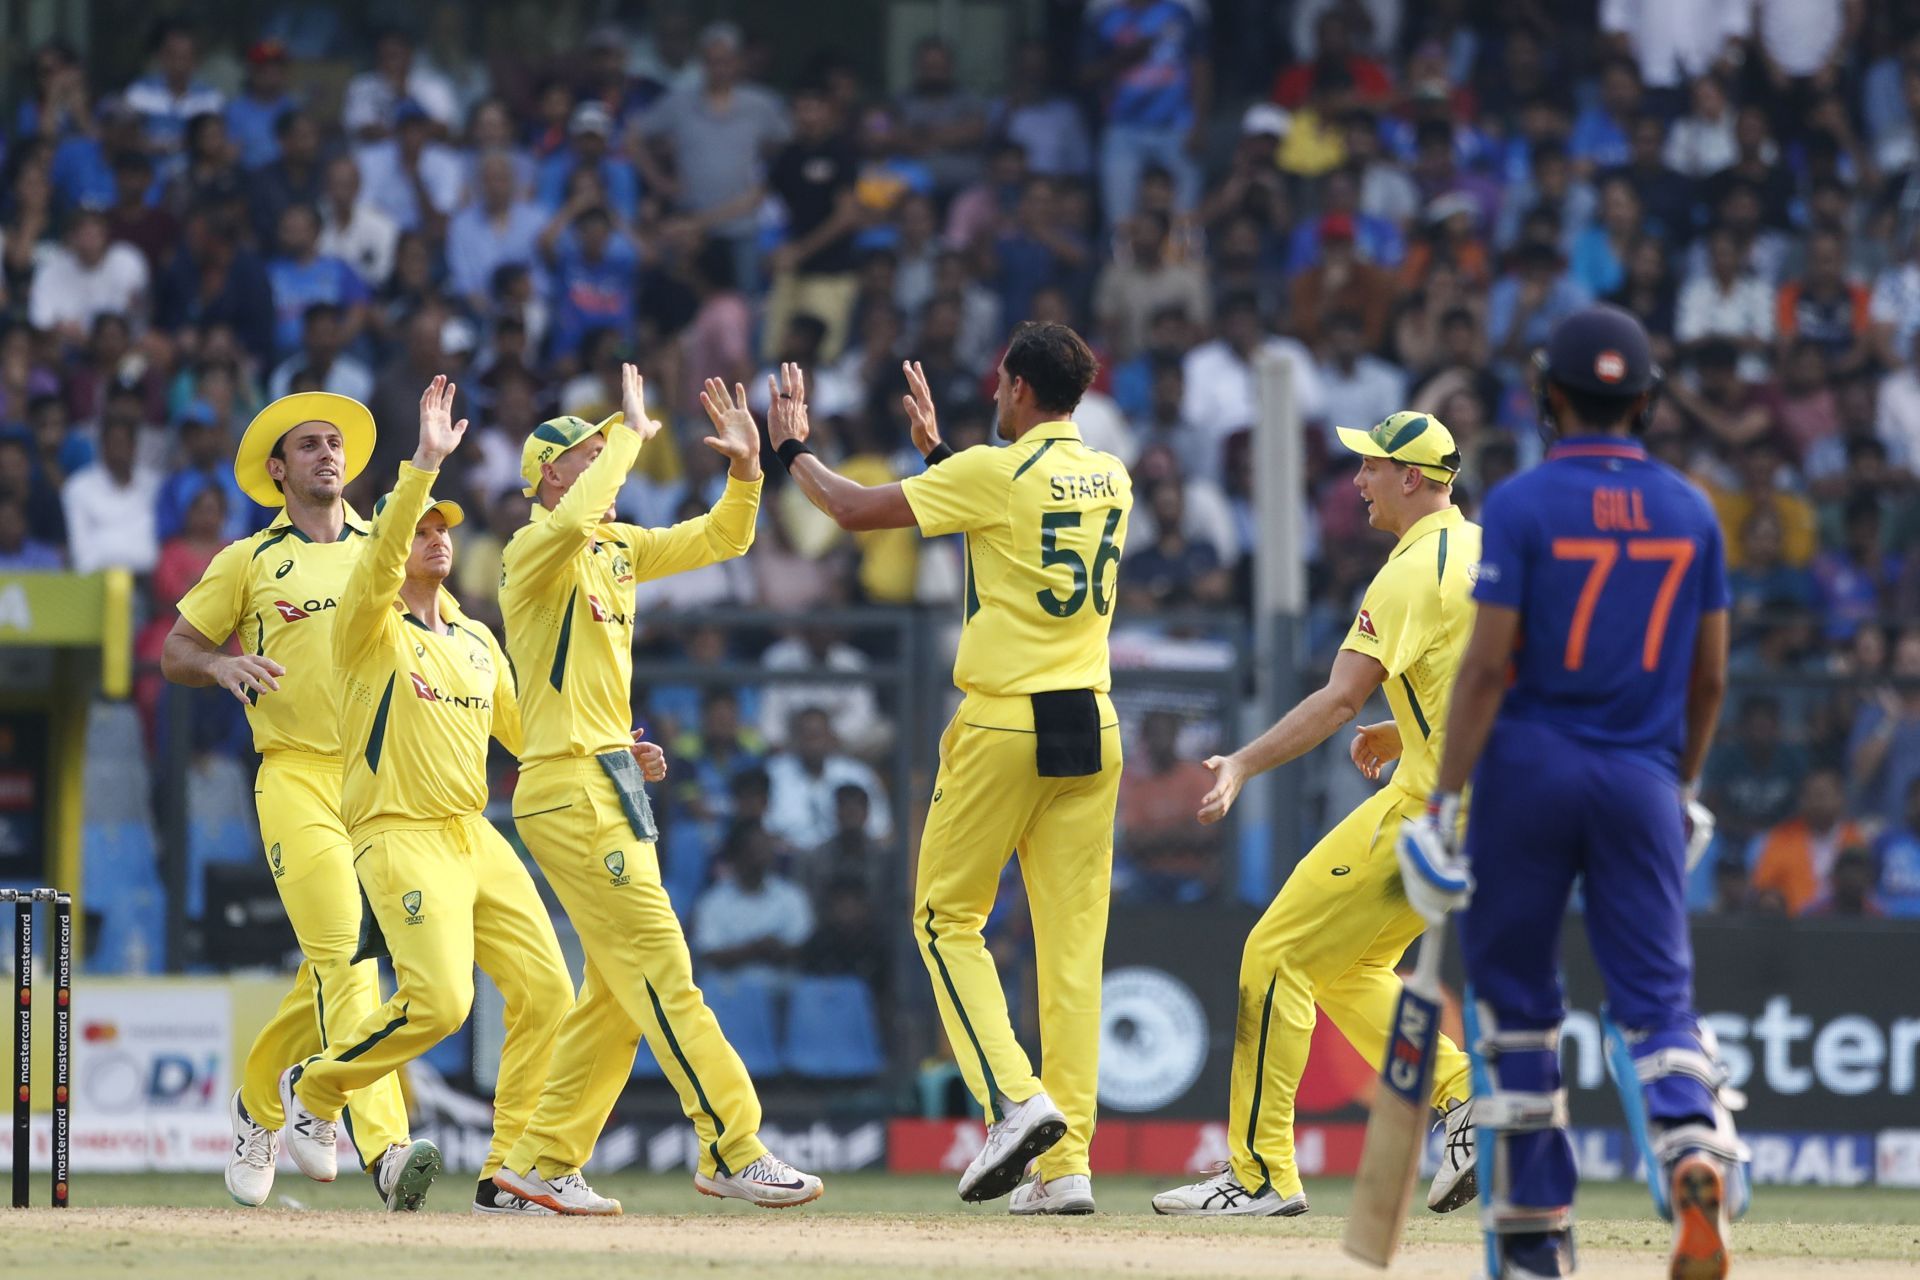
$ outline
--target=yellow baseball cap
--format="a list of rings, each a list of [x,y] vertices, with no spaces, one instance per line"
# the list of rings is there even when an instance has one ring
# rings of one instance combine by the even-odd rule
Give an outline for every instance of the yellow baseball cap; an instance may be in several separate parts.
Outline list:
[[[441,513],[449,529],[456,527],[464,522],[464,511],[459,503],[450,499],[441,499],[430,502],[414,519],[415,524],[427,514],[436,511]],[[378,519],[392,495],[390,491],[377,500],[373,508],[373,518]]]
[[[345,396],[324,392],[303,392],[280,397],[261,410],[247,427],[236,453],[234,472],[238,487],[252,500],[265,507],[285,506],[285,494],[269,474],[265,465],[279,441],[292,429],[304,423],[317,421],[331,424],[340,431],[346,456],[342,485],[352,481],[365,468],[373,450],[376,432],[373,416],[364,404]]]
[[[1336,429],[1339,439],[1352,452],[1365,456],[1386,458],[1415,467],[1431,478],[1446,484],[1452,483],[1460,468],[1461,458],[1452,434],[1436,416],[1414,411],[1402,411],[1389,416],[1369,430],[1341,427]]]
[[[597,435],[604,436],[611,428],[624,422],[624,413],[618,411],[599,423],[592,423],[573,415],[565,415],[542,422],[531,433],[523,446],[521,474],[527,485],[521,492],[526,496],[536,496],[541,473],[541,466],[573,447]]]

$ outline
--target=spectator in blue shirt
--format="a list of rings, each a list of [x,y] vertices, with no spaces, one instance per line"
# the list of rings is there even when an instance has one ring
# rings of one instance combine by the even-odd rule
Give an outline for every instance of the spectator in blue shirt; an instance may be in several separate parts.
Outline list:
[[[197,399],[183,412],[177,429],[185,461],[163,481],[156,499],[156,527],[162,542],[183,532],[193,500],[208,484],[220,489],[225,496],[222,537],[230,542],[264,526],[270,513],[247,498],[238,487],[231,462],[232,444],[222,429],[213,407]]]
[[[65,567],[65,557],[60,547],[31,536],[24,504],[17,497],[0,496],[0,572],[38,571],[57,572]]]
[[[1174,174],[1179,210],[1193,209],[1199,194],[1201,172],[1194,158],[1203,140],[1201,131],[1211,107],[1212,71],[1205,54],[1206,31],[1195,10],[1179,0],[1121,0],[1088,12],[1085,45],[1089,77],[1102,94],[1106,128],[1100,146],[1100,182],[1103,210],[1109,224],[1116,224],[1133,214],[1141,175],[1151,162]]]
[[[625,233],[616,229],[610,213],[598,204],[576,211],[572,203],[555,216],[540,237],[549,259],[554,301],[551,354],[556,360],[576,356],[586,335],[610,328],[631,340],[640,269],[639,252]]]
[[[1920,917],[1920,779],[1916,779],[1906,788],[1903,821],[1892,825],[1879,837],[1874,849],[1878,863],[1879,875],[1878,881],[1879,899],[1889,915],[1904,917]]]
[[[995,244],[1001,315],[1008,317],[1029,317],[1035,293],[1050,285],[1068,286],[1073,273],[1090,260],[1086,247],[1057,225],[1053,181],[1040,177],[1029,178],[1017,207],[1014,227]]]
[[[1543,346],[1553,325],[1591,301],[1586,291],[1565,272],[1565,260],[1555,243],[1535,239],[1524,241],[1512,254],[1511,266],[1491,285],[1487,306],[1487,336],[1497,361],[1504,364],[1503,376],[1513,380],[1532,353]]]
[[[1920,629],[1910,628],[1902,632],[1894,647],[1889,674],[1903,683],[1900,688],[1884,687],[1859,706],[1847,743],[1848,774],[1862,817],[1891,822],[1903,814],[1906,799],[1920,780]]]
[[[1756,503],[1738,532],[1738,568],[1728,570],[1733,646],[1742,648],[1754,641],[1778,620],[1768,615],[1785,602],[1802,611],[1816,606],[1813,580],[1808,571],[1784,562],[1784,529],[1778,512],[1772,505]]]
[[[494,150],[483,157],[478,167],[478,199],[456,214],[449,225],[446,254],[449,286],[479,311],[484,312],[496,270],[503,266],[537,262],[539,237],[547,219],[533,202],[517,198],[515,167],[510,153]]]
[[[298,108],[297,102],[287,91],[290,58],[286,46],[278,40],[266,39],[251,44],[246,53],[247,72],[243,91],[227,104],[225,116],[229,138],[238,146],[240,163],[244,168],[255,169],[272,162],[278,156],[277,127],[282,116]]]
[[[1628,258],[1641,233],[1645,211],[1632,182],[1623,172],[1603,178],[1600,185],[1599,219],[1576,231],[1572,250],[1572,276],[1590,295],[1599,296],[1613,293],[1624,284]]]
[[[168,179],[181,170],[185,146],[187,121],[198,115],[221,112],[225,99],[219,91],[195,78],[198,55],[196,36],[188,23],[168,18],[156,24],[149,42],[154,71],[131,84],[125,95],[126,105],[138,116],[145,147],[154,156],[162,179]]]
[[[345,340],[350,345],[364,328],[370,291],[356,272],[342,259],[318,253],[320,222],[318,212],[308,204],[290,205],[282,214],[279,230],[280,253],[266,267],[274,304],[274,350],[281,357],[299,349],[306,310],[315,303],[330,303],[342,308]]]
[[[271,243],[277,238],[281,215],[291,204],[302,203],[320,209],[325,196],[325,169],[321,155],[321,134],[311,115],[298,109],[287,109],[274,121],[275,158],[247,173],[247,187],[250,215],[256,238],[262,243]]]
[[[598,173],[609,205],[623,222],[631,223],[637,215],[640,183],[633,166],[608,150],[613,121],[608,109],[598,101],[586,101],[575,107],[569,120],[569,144],[542,160],[535,185],[537,199],[548,211],[560,208],[566,200],[570,179],[575,170],[585,167]]]
[[[1322,191],[1322,218],[1301,218],[1293,230],[1287,246],[1287,275],[1297,275],[1319,264],[1321,226],[1327,215],[1344,214],[1350,218],[1354,231],[1353,244],[1360,261],[1383,267],[1399,266],[1406,255],[1405,236],[1397,225],[1390,220],[1362,212],[1359,207],[1360,175],[1351,169],[1339,169],[1327,174]]]
[[[1574,123],[1569,149],[1582,176],[1591,176],[1596,170],[1624,166],[1633,158],[1629,129],[1639,111],[1642,89],[1638,68],[1630,58],[1621,56],[1610,59],[1603,67],[1600,76],[1598,100],[1581,111]]]
[[[1849,501],[1844,512],[1844,546],[1824,549],[1813,560],[1811,570],[1817,589],[1827,638],[1840,642],[1850,641],[1861,625],[1873,622],[1890,613],[1901,576],[1902,559],[1884,550],[1882,539],[1882,513],[1878,499],[1862,492]]]

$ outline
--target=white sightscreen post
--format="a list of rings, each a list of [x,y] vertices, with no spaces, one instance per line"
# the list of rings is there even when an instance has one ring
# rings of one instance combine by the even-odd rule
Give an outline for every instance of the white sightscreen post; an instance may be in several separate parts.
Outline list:
[[[1255,696],[1251,703],[1252,722],[1241,725],[1243,743],[1280,718],[1297,699],[1299,651],[1308,594],[1303,536],[1306,489],[1302,427],[1294,394],[1292,360],[1270,349],[1255,355],[1258,409],[1251,450],[1256,538],[1253,554]],[[1294,848],[1303,791],[1297,766],[1269,772],[1263,785],[1249,787],[1242,798],[1240,896],[1257,904],[1268,901],[1302,850]]]

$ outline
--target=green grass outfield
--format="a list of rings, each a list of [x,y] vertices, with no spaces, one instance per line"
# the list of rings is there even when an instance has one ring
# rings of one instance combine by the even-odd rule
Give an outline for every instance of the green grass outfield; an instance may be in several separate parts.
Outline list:
[[[271,1204],[253,1211],[233,1206],[218,1175],[94,1175],[74,1180],[74,1209],[0,1212],[0,1269],[8,1278],[168,1280],[431,1277],[598,1280],[661,1276],[817,1278],[836,1277],[1165,1276],[1358,1277],[1377,1274],[1346,1259],[1336,1247],[1351,1184],[1325,1179],[1310,1183],[1313,1213],[1298,1219],[1176,1220],[1152,1216],[1147,1199],[1160,1184],[1139,1178],[1106,1178],[1095,1185],[1102,1213],[1087,1219],[1010,1219],[1002,1205],[965,1206],[946,1178],[868,1174],[831,1176],[822,1202],[775,1213],[698,1196],[687,1177],[613,1173],[596,1179],[596,1188],[625,1202],[626,1217],[600,1220],[475,1218],[468,1211],[471,1184],[463,1174],[443,1177],[423,1215],[384,1215],[363,1178],[321,1187],[283,1170]],[[1763,1188],[1752,1215],[1736,1230],[1736,1274],[1804,1280],[1811,1270],[1858,1276],[1914,1276],[1920,1257],[1920,1196],[1891,1189]],[[1644,1189],[1632,1184],[1597,1184],[1582,1190],[1580,1239],[1582,1275],[1656,1276],[1663,1273],[1668,1228],[1654,1218]],[[1459,1278],[1473,1274],[1479,1254],[1471,1211],[1444,1218],[1418,1213],[1393,1274]]]

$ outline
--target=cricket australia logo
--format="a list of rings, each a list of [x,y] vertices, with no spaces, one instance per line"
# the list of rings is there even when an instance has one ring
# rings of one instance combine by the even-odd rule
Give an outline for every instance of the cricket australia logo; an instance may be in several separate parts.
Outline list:
[[[630,882],[630,877],[625,872],[624,850],[616,850],[606,855],[603,861],[610,874],[610,884],[616,887],[627,886]]]
[[[414,889],[403,894],[401,900],[403,908],[406,912],[405,923],[409,925],[417,925],[423,922],[424,917],[421,913],[422,901],[422,892]]]
[[[269,849],[268,854],[272,870],[273,877],[277,879],[284,877],[284,871],[282,855],[282,845],[276,841]]]

